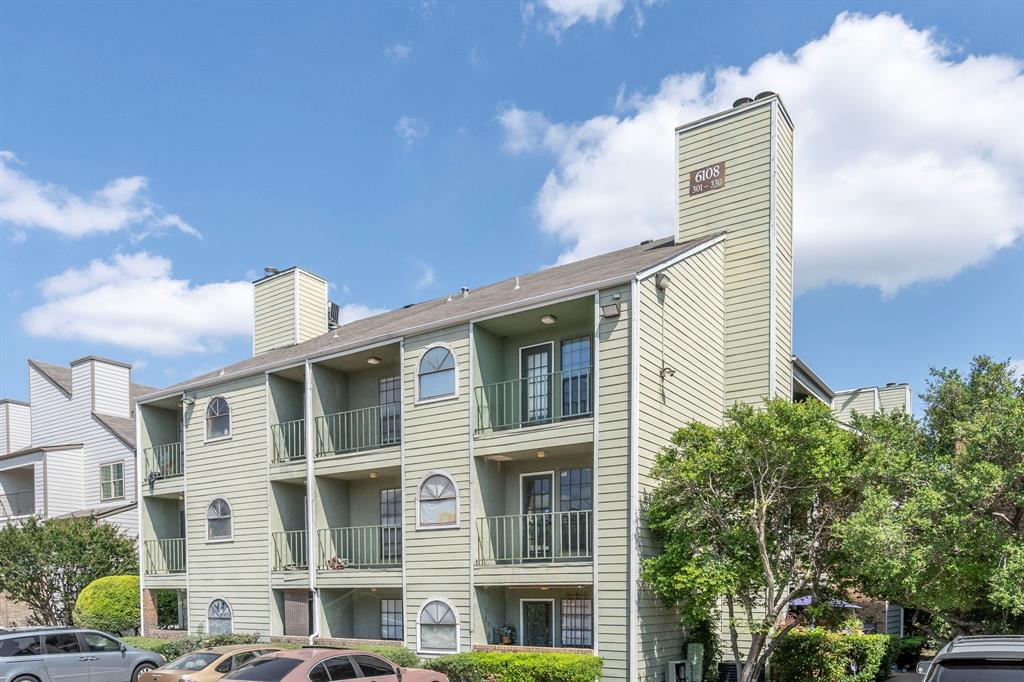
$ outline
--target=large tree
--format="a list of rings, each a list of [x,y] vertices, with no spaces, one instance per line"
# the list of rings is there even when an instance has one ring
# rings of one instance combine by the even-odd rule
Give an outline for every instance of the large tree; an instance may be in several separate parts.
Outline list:
[[[983,356],[975,357],[966,376],[954,369],[933,370],[924,398],[923,419],[919,422],[902,413],[855,417],[857,458],[862,462],[858,470],[858,510],[841,526],[843,561],[837,568],[863,593],[910,607],[931,618],[922,619],[921,626],[932,628],[936,619],[954,634],[976,634],[995,631],[1024,632],[1024,378],[1016,378],[1009,364]]]
[[[790,601],[805,596],[826,604],[831,593],[825,577],[829,559],[835,547],[834,525],[849,513],[850,435],[832,417],[830,408],[816,401],[796,403],[778,398],[758,406],[737,405],[728,411],[722,427],[694,423],[679,429],[657,461],[654,474],[661,482],[647,503],[649,527],[663,546],[661,554],[644,562],[643,578],[664,601],[678,605],[686,626],[697,627],[724,617],[728,625],[729,647],[738,666],[742,662],[740,681],[757,680],[775,646],[805,615],[786,620]],[[740,645],[746,632],[751,633],[749,646]]]
[[[135,540],[126,536],[110,525],[98,522],[93,517],[40,520],[31,517],[18,524],[10,524],[0,529],[0,591],[7,593],[15,600],[29,605],[34,623],[50,625],[73,625],[72,612],[79,594],[92,581],[105,576],[137,573],[138,565]]]

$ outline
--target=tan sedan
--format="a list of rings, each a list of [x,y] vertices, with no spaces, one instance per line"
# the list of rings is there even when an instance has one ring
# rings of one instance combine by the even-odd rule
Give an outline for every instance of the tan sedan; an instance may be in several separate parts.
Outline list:
[[[228,645],[193,651],[159,668],[140,677],[139,682],[212,682],[220,679],[226,674],[265,654],[279,651],[279,648],[265,645]]]

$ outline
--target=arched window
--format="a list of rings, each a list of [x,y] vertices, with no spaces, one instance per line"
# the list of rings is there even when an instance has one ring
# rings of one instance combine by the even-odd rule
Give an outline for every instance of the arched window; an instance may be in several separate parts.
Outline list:
[[[230,539],[232,536],[232,513],[229,505],[223,498],[217,498],[208,506],[207,515],[207,539],[211,540],[222,539]]]
[[[418,390],[418,398],[422,400],[450,396],[454,396],[456,392],[456,373],[454,357],[448,347],[438,346],[430,349],[424,354],[419,363]]]
[[[229,437],[230,435],[231,426],[230,419],[230,409],[226,400],[222,397],[217,396],[211,400],[206,410],[206,440]]]
[[[207,630],[210,635],[221,634],[230,634],[232,631],[232,612],[228,603],[222,599],[215,599],[209,605],[207,615]]]
[[[418,647],[420,651],[439,652],[458,652],[458,623],[456,615],[452,607],[444,601],[437,599],[430,601],[421,609],[418,620]]]
[[[458,525],[458,492],[455,482],[448,476],[444,474],[432,474],[426,478],[420,486],[418,498],[419,516],[419,527],[442,527]]]

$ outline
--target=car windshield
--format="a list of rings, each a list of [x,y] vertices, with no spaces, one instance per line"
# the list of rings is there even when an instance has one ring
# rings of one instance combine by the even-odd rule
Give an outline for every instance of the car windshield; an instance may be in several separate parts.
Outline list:
[[[195,671],[201,670],[220,658],[221,654],[209,652],[203,653],[192,653],[181,657],[165,665],[164,669],[172,670]]]
[[[1024,661],[1004,662],[972,660],[947,660],[936,663],[933,668],[933,676],[928,678],[930,682],[1017,682],[1024,678]]]
[[[223,676],[222,680],[242,680],[250,682],[279,682],[290,672],[300,664],[301,660],[290,658],[281,657],[277,658],[270,658],[258,659],[249,663],[243,668]]]

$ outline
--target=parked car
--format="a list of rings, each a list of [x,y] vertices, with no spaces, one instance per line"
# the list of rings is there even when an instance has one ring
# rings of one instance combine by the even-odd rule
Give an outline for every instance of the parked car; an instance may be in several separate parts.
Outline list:
[[[266,654],[280,651],[278,647],[263,645],[227,645],[197,650],[184,655],[143,676],[140,682],[211,682],[221,679],[225,674],[239,669],[244,665]]]
[[[1024,636],[968,636],[956,638],[941,649],[932,661],[919,661],[917,672],[924,675],[924,682],[1018,682],[1024,679]]]
[[[0,631],[0,682],[95,682],[100,679],[106,682],[139,682],[140,676],[153,670],[166,662],[159,654],[129,646],[111,635],[91,630],[67,627],[39,627]]]
[[[429,670],[396,666],[383,658],[367,652],[324,647],[307,647],[302,649],[286,650],[264,656],[249,663],[239,670],[227,674],[221,679],[255,682],[329,682],[362,678],[369,682],[449,682],[446,675]]]

